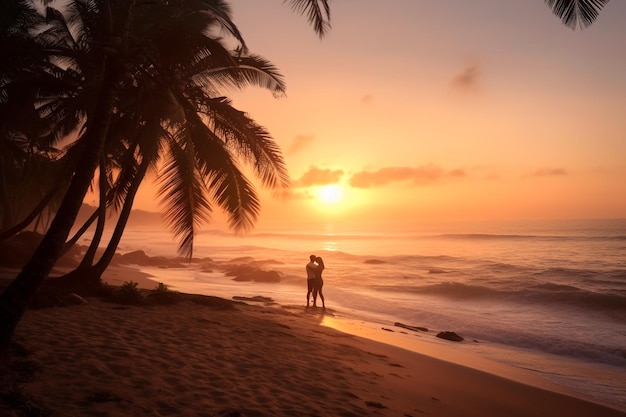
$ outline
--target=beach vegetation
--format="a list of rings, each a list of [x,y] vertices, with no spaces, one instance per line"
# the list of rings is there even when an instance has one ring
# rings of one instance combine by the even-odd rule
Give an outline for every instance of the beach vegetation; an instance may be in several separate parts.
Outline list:
[[[175,291],[171,291],[166,284],[160,282],[152,292],[147,295],[147,301],[150,303],[160,305],[173,304],[180,300],[180,294]]]
[[[169,291],[169,289],[167,285],[161,282],[159,282],[156,287],[155,290],[156,293],[168,293]]]
[[[134,305],[139,304],[144,300],[138,287],[138,283],[131,281],[125,281],[114,293],[114,301],[124,304],[129,304]]]

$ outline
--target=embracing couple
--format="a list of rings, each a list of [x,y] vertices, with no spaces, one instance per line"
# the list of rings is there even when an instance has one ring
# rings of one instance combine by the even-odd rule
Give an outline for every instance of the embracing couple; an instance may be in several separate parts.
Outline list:
[[[325,267],[322,258],[314,255],[310,255],[310,262],[306,265],[307,279],[307,307],[309,307],[310,294],[313,294],[313,306],[316,306],[317,296],[319,295],[322,302],[322,307],[325,308],[325,302],[322,290],[323,284],[322,273]]]

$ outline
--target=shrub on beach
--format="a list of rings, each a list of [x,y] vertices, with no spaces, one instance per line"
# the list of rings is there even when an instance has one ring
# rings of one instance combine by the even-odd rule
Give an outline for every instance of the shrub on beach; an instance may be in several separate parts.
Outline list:
[[[179,299],[179,292],[171,291],[166,285],[162,283],[158,283],[158,284],[154,291],[147,295],[147,300],[151,303],[160,305],[167,304],[172,304],[176,303]]]
[[[131,281],[127,281],[114,292],[114,300],[121,303],[126,304],[139,304],[144,300],[138,288],[138,283]]]

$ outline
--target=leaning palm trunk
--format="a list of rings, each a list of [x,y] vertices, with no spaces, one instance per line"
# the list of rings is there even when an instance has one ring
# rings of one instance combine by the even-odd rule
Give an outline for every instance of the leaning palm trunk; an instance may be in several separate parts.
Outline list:
[[[96,280],[100,281],[102,275],[112,260],[115,254],[123,234],[133,207],[134,199],[143,180],[150,164],[149,158],[144,158],[129,188],[121,211],[113,233],[108,245],[103,254],[95,266],[91,270],[90,280]]]
[[[38,290],[57,260],[77,216],[99,162],[107,135],[112,113],[112,109],[117,88],[117,73],[110,63],[105,63],[104,79],[102,86],[100,99],[95,111],[85,138],[89,140],[81,159],[76,169],[68,190],[50,227],[30,260],[18,275],[0,296],[0,351],[7,349],[16,326],[23,314],[35,297]]]
[[[65,244],[61,252],[61,256],[68,252],[78,241],[98,217],[99,209],[96,209],[92,214],[76,232],[73,237],[68,240]]]
[[[58,283],[65,282],[80,288],[86,288],[90,290],[98,290],[102,283],[101,278],[103,274],[112,261],[122,237],[133,207],[134,199],[143,180],[150,164],[146,157],[139,168],[132,181],[128,190],[112,236],[106,248],[101,257],[95,265],[92,265],[93,257],[89,264],[82,261],[79,268],[58,279]]]
[[[97,219],[99,218],[101,211],[101,207],[99,206],[76,232],[65,244],[61,254],[62,255],[66,253],[72,248],[85,233],[93,223]],[[110,189],[105,200],[107,205],[111,199],[113,194]]]
[[[92,241],[85,254],[78,268],[80,270],[90,268],[93,264],[97,250],[101,241],[104,231],[106,216],[107,199],[106,192],[107,187],[106,172],[104,158],[102,155],[100,163],[100,188],[99,193],[100,203],[98,209],[98,220]]]

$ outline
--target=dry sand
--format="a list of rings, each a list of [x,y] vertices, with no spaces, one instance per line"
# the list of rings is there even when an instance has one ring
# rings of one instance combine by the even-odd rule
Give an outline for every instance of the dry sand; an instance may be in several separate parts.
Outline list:
[[[261,306],[208,297],[186,295],[175,305],[143,306],[124,306],[89,297],[87,304],[28,311],[18,327],[14,341],[29,351],[25,357],[14,356],[13,361],[23,370],[34,370],[32,380],[20,384],[21,394],[12,400],[23,408],[31,407],[32,415],[117,417],[122,416],[413,416],[550,416],[587,417],[622,416],[626,414],[579,398],[545,390],[389,345],[351,335],[319,324],[325,314],[320,310],[301,307]],[[0,401],[0,416],[24,416],[6,405]],[[155,283],[143,280],[142,287],[154,288]]]

